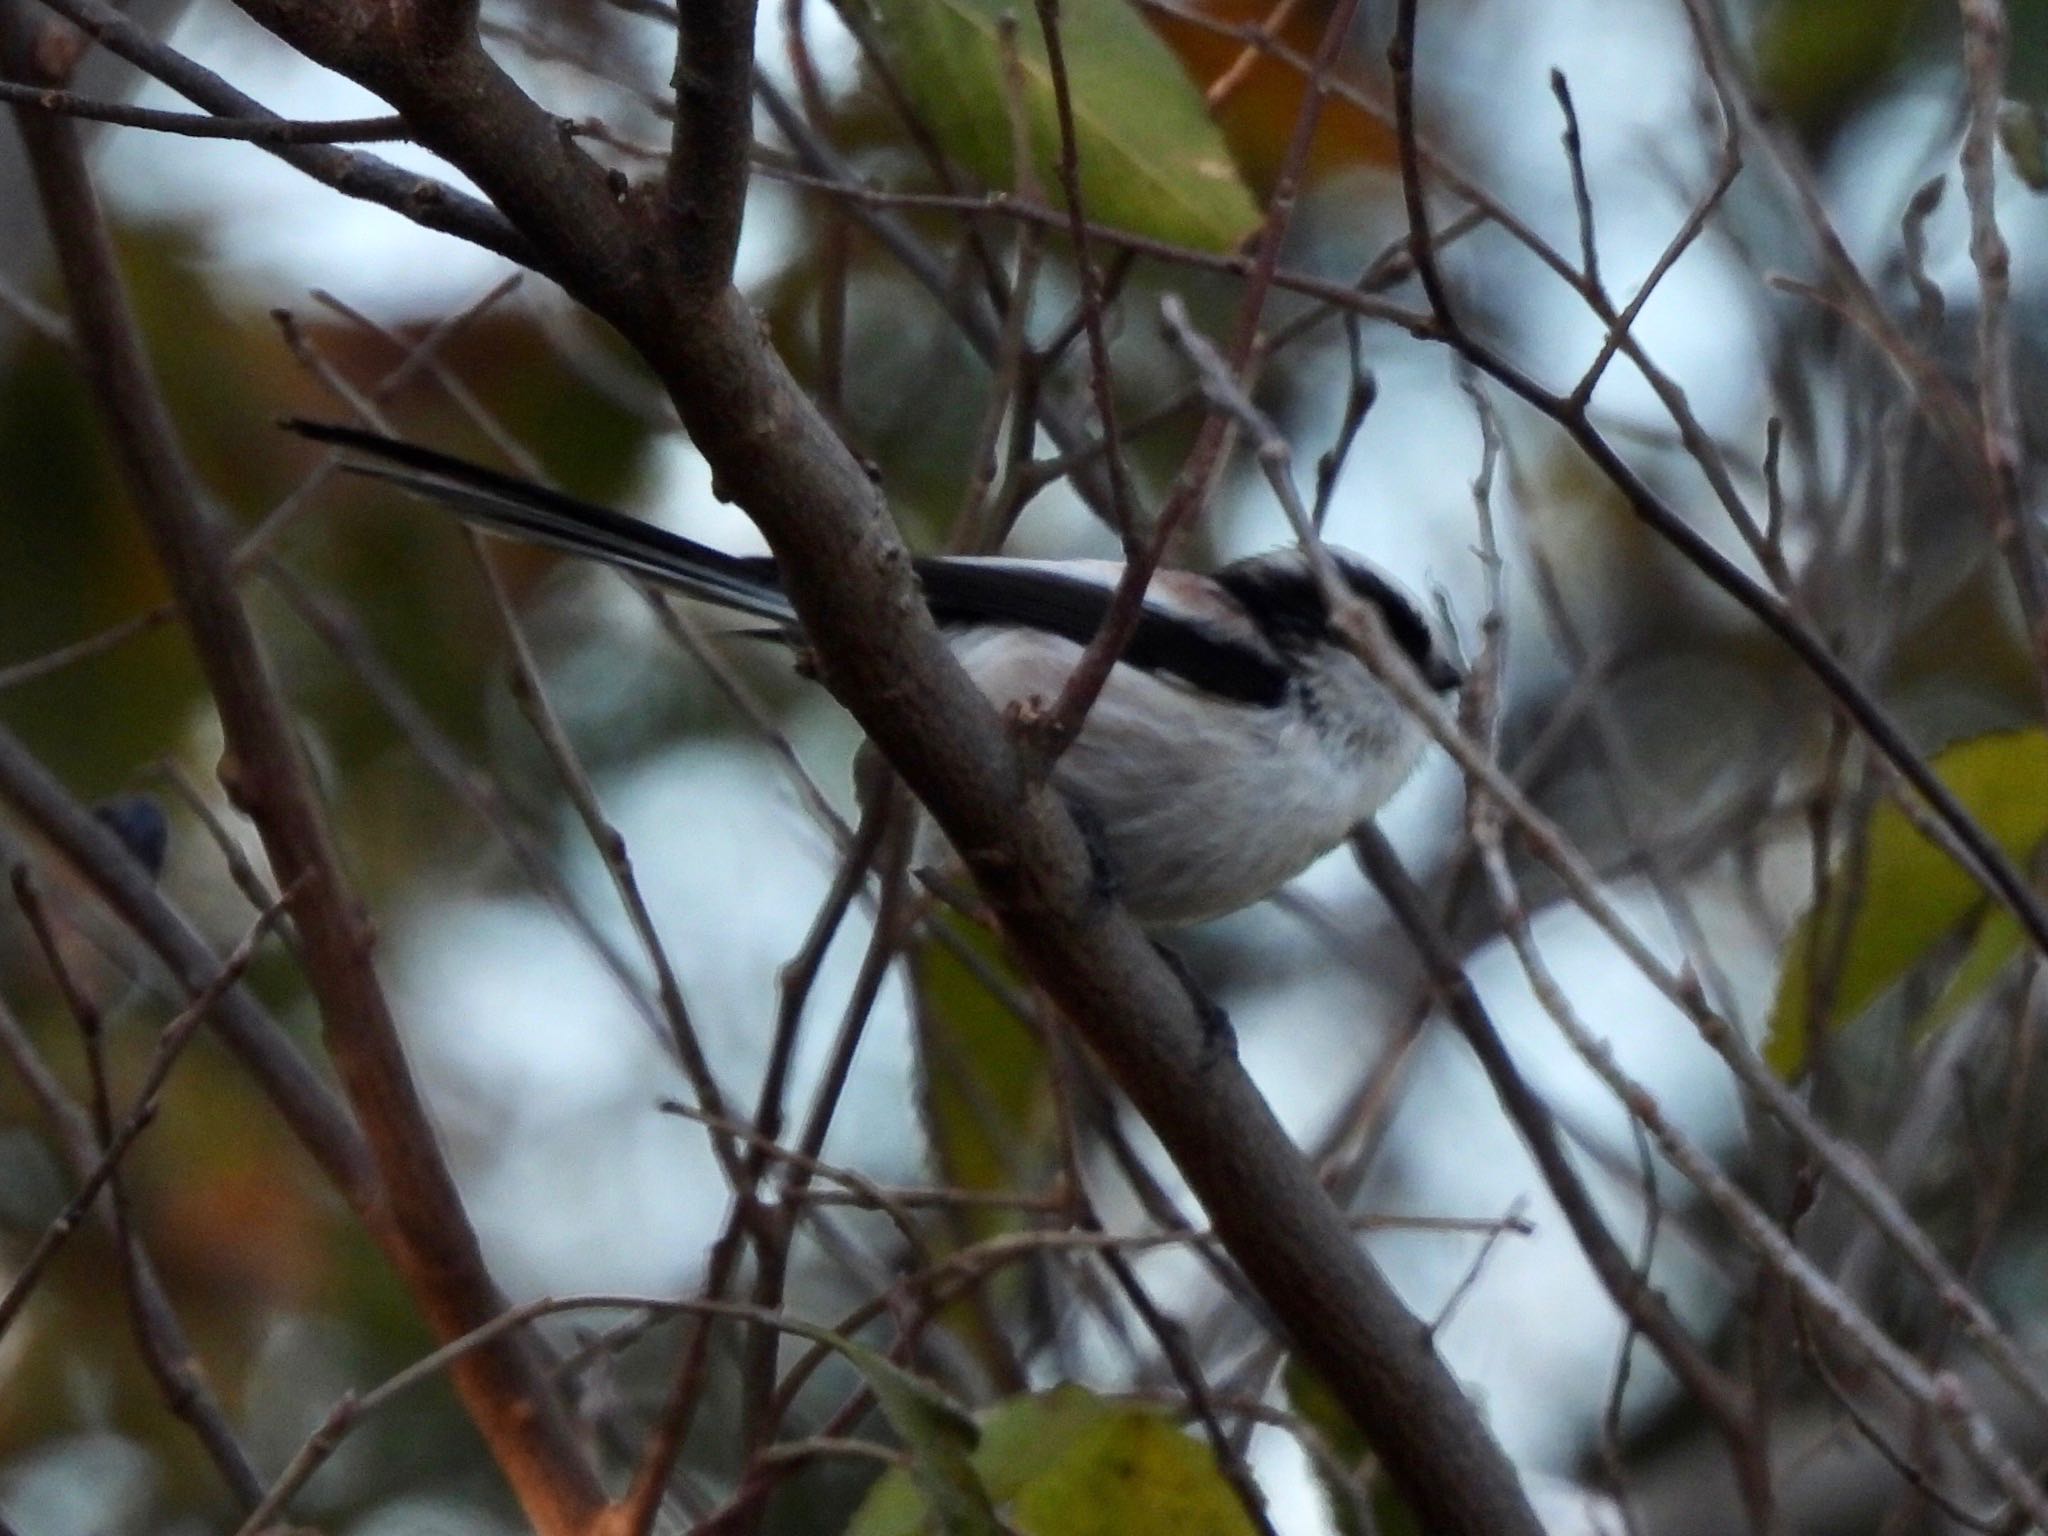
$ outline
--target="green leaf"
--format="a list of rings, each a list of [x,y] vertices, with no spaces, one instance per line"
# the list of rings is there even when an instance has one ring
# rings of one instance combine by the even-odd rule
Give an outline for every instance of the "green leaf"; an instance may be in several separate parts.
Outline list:
[[[899,1509],[914,1509],[920,1521],[931,1511],[930,1523],[908,1526],[886,1524],[864,1534],[870,1536],[893,1530],[927,1530],[947,1536],[1002,1536],[1002,1529],[972,1457],[982,1435],[972,1418],[934,1385],[901,1368],[878,1353],[826,1329],[783,1317],[778,1326],[836,1351],[864,1378],[882,1412],[910,1454],[909,1473],[892,1470],[876,1486],[900,1479],[910,1498],[906,1506],[900,1493],[895,1501]]]
[[[1853,883],[1860,905],[1845,913],[1838,899],[1804,919],[1789,949],[1765,1045],[1765,1058],[1781,1075],[1792,1079],[1804,1070],[1816,965],[1840,956],[1830,987],[1830,1022],[1852,1018],[1883,996],[1941,942],[1982,921],[1967,954],[1919,1030],[1923,1037],[1947,1021],[1988,982],[2019,942],[2012,923],[1986,919],[1986,898],[1981,886],[1943,850],[1928,840],[1896,806],[1886,803],[1875,811],[1868,831],[1867,870]],[[1932,761],[1937,774],[2009,857],[2026,864],[2048,833],[2048,735],[2034,731],[1983,736],[1950,747]]]
[[[1012,1522],[1028,1536],[1241,1536],[1253,1529],[1243,1507],[1215,1465],[1212,1452],[1150,1409],[1128,1408],[1107,1417],[1072,1442],[1062,1456],[1018,1490]]]
[[[2021,948],[2023,936],[2017,920],[2001,908],[1987,913],[1977,927],[1968,950],[1953,971],[1941,994],[1917,1023],[1913,1034],[1916,1043],[1936,1036],[1971,999],[1989,983]]]
[[[972,1459],[982,1486],[1003,1510],[1011,1527],[1025,1536],[1244,1536],[1253,1528],[1233,1490],[1218,1471],[1209,1448],[1181,1431],[1157,1407],[1108,1400],[1072,1384],[1042,1394],[1013,1398],[995,1407],[982,1419],[980,1444]],[[910,1476],[893,1470],[877,1481],[847,1529],[847,1536],[916,1536],[937,1530]]]
[[[1258,223],[1258,212],[1217,125],[1176,57],[1125,0],[1066,0],[1059,8],[1059,30],[1073,110],[1083,208],[1096,221],[1169,242],[1209,250],[1233,248]],[[1059,125],[1045,39],[1031,0],[873,0],[888,56],[918,112],[947,152],[993,189],[1016,189],[1001,20],[1014,15],[1023,109],[1037,179],[1046,198],[1058,198]]]
[[[1353,1419],[1346,1413],[1321,1377],[1295,1357],[1290,1357],[1283,1371],[1282,1382],[1290,1407],[1320,1436],[1331,1457],[1348,1468],[1357,1468],[1371,1453]],[[1345,1486],[1321,1457],[1311,1462],[1330,1509],[1332,1523],[1341,1536],[1363,1536],[1366,1526],[1352,1489]]]
[[[916,953],[918,1027],[923,1061],[922,1107],[938,1176],[951,1187],[1020,1193],[1031,1190],[1057,1167],[1056,1120],[1051,1062],[1035,1032],[1017,1017],[968,962],[971,955],[989,975],[1008,981],[1015,978],[998,941],[986,931],[965,922],[948,920],[948,928],[959,944],[958,954],[933,940]],[[962,1220],[963,1235],[983,1239],[1024,1224],[1018,1212],[993,1207],[969,1212]]]
[[[1058,1120],[1052,1064],[1041,1040],[997,990],[1022,987],[994,934],[967,921],[941,916],[950,946],[935,932],[915,950],[913,1002],[920,1067],[918,1104],[936,1179],[947,1187],[1004,1194],[1033,1194],[1045,1188],[1059,1168]],[[1039,1272],[1030,1265],[1015,1265],[988,1276],[975,1294],[956,1297],[943,1308],[939,1321],[981,1358],[998,1382],[1022,1379],[1012,1345],[994,1318],[1027,1302]],[[939,1253],[1023,1228],[1032,1218],[1025,1207],[994,1201],[963,1206],[936,1222],[927,1238]]]

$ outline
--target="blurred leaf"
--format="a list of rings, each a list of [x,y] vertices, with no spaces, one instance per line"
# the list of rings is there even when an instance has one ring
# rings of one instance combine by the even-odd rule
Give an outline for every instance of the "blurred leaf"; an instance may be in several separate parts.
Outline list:
[[[1253,1529],[1233,1490],[1218,1471],[1209,1448],[1174,1427],[1160,1410],[1148,1405],[1115,1402],[1070,1383],[1043,1394],[1009,1399],[983,1416],[981,1445],[972,1458],[982,1482],[1012,1528],[1029,1536],[1238,1536]],[[894,1470],[878,1480],[847,1529],[847,1536],[915,1536],[935,1529],[908,1475]]]
[[[1860,905],[1845,913],[1837,901],[1808,915],[1792,941],[1765,1044],[1766,1059],[1781,1076],[1794,1079],[1803,1069],[1811,1030],[1816,954],[1840,954],[1839,971],[1829,988],[1829,1020],[1849,1020],[1890,990],[1940,942],[1985,916],[1986,897],[1979,883],[1915,827],[1900,810],[1887,802],[1875,811],[1868,832],[1867,868],[1853,893]],[[1932,761],[1937,773],[2007,855],[2024,864],[2048,834],[2048,735],[2034,731],[1983,736],[1949,748]],[[1944,1022],[1987,983],[2016,942],[2010,924],[1986,923],[1928,1020]]]
[[[1144,20],[1167,42],[1199,87],[1249,179],[1261,187],[1279,175],[1300,118],[1307,85],[1307,74],[1279,50],[1249,46],[1233,27],[1270,28],[1275,9],[1272,0],[1206,0],[1183,13],[1148,9]],[[1349,92],[1326,95],[1310,146],[1306,168],[1311,179],[1338,170],[1362,168],[1394,169],[1399,155],[1389,116],[1376,114]],[[1326,4],[1289,7],[1274,34],[1282,49],[1313,58],[1330,15]],[[1350,70],[1340,60],[1337,78],[1356,73],[1365,101],[1385,98],[1362,69]],[[1389,176],[1380,189],[1391,199],[1398,199],[1398,184]]]
[[[2008,44],[2005,89],[2009,95],[2037,103],[2048,99],[2048,5],[2039,0],[2019,0],[2007,7]]]
[[[1290,1357],[1282,1377],[1290,1407],[1318,1433],[1333,1458],[1348,1468],[1365,1466],[1373,1458],[1371,1448],[1349,1414],[1343,1409],[1324,1381],[1297,1357]],[[1325,1494],[1332,1521],[1341,1536],[1364,1536],[1369,1531],[1381,1536],[1425,1536],[1419,1522],[1402,1497],[1383,1476],[1371,1485],[1369,1518],[1361,1518],[1354,1489],[1339,1484],[1321,1457],[1311,1463]]]
[[[1925,8],[1925,0],[1778,0],[1765,14],[1756,41],[1758,75],[1764,99],[1809,130],[1836,121],[1869,92],[1904,57],[1913,27]]]
[[[1147,1408],[1126,1408],[1077,1438],[1064,1455],[1045,1467],[1020,1489],[1015,1504],[1015,1524],[1031,1536],[1239,1536],[1254,1529],[1238,1498],[1217,1469],[1210,1449],[1172,1426],[1162,1415]]]
[[[1067,0],[1060,8],[1059,32],[1072,100],[1083,202],[1089,217],[1130,231],[1202,249],[1225,250],[1237,244],[1258,222],[1258,213],[1221,133],[1171,51],[1149,30],[1127,0]],[[1059,126],[1047,50],[1033,7],[1006,0],[874,0],[892,61],[914,103],[945,149],[991,187],[1012,190],[1016,180],[999,19],[1013,14],[1028,130],[1038,179],[1048,198],[1058,197]]]
[[[119,485],[98,419],[73,366],[53,346],[28,338],[0,360],[0,464],[6,467],[4,496],[0,496],[0,670],[37,658],[131,619],[161,604],[166,595],[141,528]],[[58,775],[93,796],[121,785],[137,762],[162,751],[165,742],[187,719],[200,682],[182,635],[174,625],[159,625],[113,650],[0,695],[4,717]]]
[[[1915,1042],[1933,1037],[1946,1027],[1956,1013],[1989,984],[2021,947],[2022,933],[2016,920],[2002,908],[1989,911],[1978,925],[1968,948],[1940,995],[1916,1024]]]
[[[2048,111],[2036,103],[2008,101],[2001,105],[1998,120],[1999,137],[2015,172],[2029,189],[2037,193],[2048,192]]]
[[[1356,1468],[1370,1455],[1370,1449],[1350,1415],[1344,1411],[1324,1381],[1296,1356],[1289,1356],[1282,1379],[1289,1406],[1316,1431],[1335,1459],[1347,1467]],[[1324,1494],[1333,1524],[1340,1536],[1365,1536],[1366,1526],[1359,1516],[1351,1490],[1342,1487],[1320,1457],[1311,1462]]]
[[[1052,1068],[1037,1037],[963,960],[934,942],[919,951],[916,972],[926,1126],[939,1176],[949,1185],[966,1189],[1016,1191],[1028,1189],[1051,1170],[1055,1160]],[[984,931],[959,921],[949,927],[989,972],[1008,981],[1012,975],[998,943]],[[1015,1227],[1017,1216],[995,1209],[978,1209],[964,1217],[973,1236],[986,1236]]]
[[[1052,1065],[1035,1033],[1013,1014],[965,958],[934,942],[925,942],[915,957],[914,1015],[919,1036],[920,1101],[933,1167],[941,1184],[973,1191],[1028,1192],[1041,1188],[1058,1163]],[[946,1306],[945,1321],[961,1339],[971,1342],[1000,1382],[1022,1386],[1011,1351],[988,1306],[989,1300],[1015,1301],[1033,1271],[1013,1265]],[[967,1206],[955,1211],[937,1237],[965,1244],[1021,1227],[1026,1213],[999,1205]],[[998,942],[986,930],[946,917],[949,930],[988,975],[1010,983],[1014,978]]]

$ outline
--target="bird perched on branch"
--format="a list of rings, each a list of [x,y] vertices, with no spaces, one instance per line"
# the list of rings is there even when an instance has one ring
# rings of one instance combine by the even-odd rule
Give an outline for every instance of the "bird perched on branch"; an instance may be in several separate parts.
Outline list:
[[[1296,548],[1239,560],[1210,575],[1163,569],[1153,575],[1129,642],[1051,777],[1100,851],[1130,912],[1148,926],[1176,926],[1223,915],[1262,899],[1336,845],[1401,786],[1421,758],[1428,734],[1339,631],[1308,556]],[[375,432],[293,419],[290,430],[350,453],[346,467],[445,506],[487,531],[588,557],[689,597],[766,621],[775,635],[800,643],[804,631],[769,558],[734,556],[534,483]],[[1116,562],[940,556],[914,562],[927,604],[968,675],[999,710],[1056,697],[1109,610],[1123,567]],[[1439,693],[1462,680],[1416,605],[1360,556],[1328,548],[1338,581],[1377,613],[1400,663]]]

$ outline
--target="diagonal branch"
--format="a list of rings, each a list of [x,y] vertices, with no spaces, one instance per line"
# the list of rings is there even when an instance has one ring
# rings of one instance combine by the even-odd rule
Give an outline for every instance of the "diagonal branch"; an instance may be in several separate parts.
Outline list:
[[[203,995],[221,964],[208,942],[158,893],[149,874],[120,841],[45,769],[14,735],[0,727],[0,799],[54,847],[154,953],[189,999]],[[355,1211],[371,1224],[382,1220],[385,1204],[376,1170],[348,1111],[283,1030],[241,986],[234,986],[218,999],[212,1013],[212,1030],[262,1088],[313,1159]]]
[[[237,983],[282,909],[280,902],[265,909],[246,938],[223,963],[219,972],[164,1028],[132,1109],[103,1145],[96,1164],[82,1177],[78,1189],[16,1266],[0,1296],[0,1337],[4,1334],[37,1285],[42,1272],[91,1209],[98,1196],[116,1174],[127,1151],[156,1118],[161,1106],[161,1092],[183,1049],[225,993]],[[20,1064],[21,1050],[8,1046],[24,1079],[32,1077],[31,1071]]]
[[[1540,1528],[1512,1469],[1418,1324],[1369,1260],[1247,1074],[1139,928],[1099,890],[1085,845],[1055,794],[1027,773],[995,714],[955,660],[920,599],[908,556],[874,484],[768,343],[746,297],[727,285],[709,294],[693,284],[691,259],[674,248],[666,204],[615,184],[471,41],[424,56],[384,12],[334,8],[306,0],[239,0],[248,14],[301,50],[383,95],[415,128],[424,144],[466,172],[531,242],[552,275],[629,341],[662,381],[723,490],[745,508],[769,540],[828,687],[846,705],[965,857],[1020,961],[1105,1062],[1201,1196],[1226,1247],[1373,1445],[1424,1525],[1455,1536],[1533,1536]]]
[[[189,1424],[240,1506],[254,1507],[262,1486],[236,1433],[204,1373],[199,1356],[151,1258],[133,1234],[117,1205],[102,1188],[88,1204],[123,1251],[124,1284],[129,1296],[132,1326],[146,1363],[161,1385],[167,1408]],[[100,1169],[108,1180],[118,1168],[118,1154],[98,1134],[92,1116],[67,1091],[4,1002],[0,1000],[0,1050],[50,1126],[60,1155],[82,1189],[94,1186]]]

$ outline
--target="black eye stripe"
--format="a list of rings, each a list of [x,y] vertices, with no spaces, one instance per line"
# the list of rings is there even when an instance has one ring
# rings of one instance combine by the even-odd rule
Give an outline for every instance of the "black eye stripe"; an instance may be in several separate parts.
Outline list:
[[[1216,574],[1215,580],[1235,598],[1275,647],[1291,650],[1322,641],[1328,634],[1328,611],[1320,589],[1306,563],[1291,555],[1253,557],[1233,564]],[[1353,595],[1376,606],[1393,640],[1419,669],[1426,669],[1435,651],[1431,630],[1412,602],[1386,579],[1354,557],[1333,549],[1330,554]]]
[[[1407,656],[1421,669],[1430,658],[1436,645],[1432,631],[1412,601],[1377,573],[1340,553],[1334,558],[1352,591],[1362,599],[1376,603],[1391,635]]]

